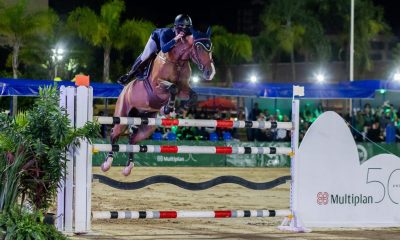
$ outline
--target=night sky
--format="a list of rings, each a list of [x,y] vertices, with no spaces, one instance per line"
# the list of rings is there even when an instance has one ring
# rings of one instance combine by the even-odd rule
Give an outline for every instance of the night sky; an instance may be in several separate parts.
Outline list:
[[[173,22],[175,16],[181,13],[188,13],[192,18],[194,26],[201,30],[206,28],[210,25],[224,25],[229,31],[237,33],[241,31],[237,26],[237,19],[238,9],[254,8],[254,6],[260,8],[267,0],[203,0],[193,1],[175,0],[157,1],[147,0],[131,1],[126,0],[126,10],[123,16],[125,18],[131,18],[151,20],[157,27],[163,27]],[[62,1],[58,0],[49,0],[49,5],[64,17],[77,6],[88,6],[98,11],[105,0],[66,0]],[[385,11],[384,15],[388,23],[392,28],[394,33],[400,37],[400,23],[398,14],[400,3],[398,0],[372,0],[375,4],[383,7]],[[261,12],[261,8],[257,11]]]
[[[209,0],[191,1],[176,0],[174,1],[161,1],[141,0],[139,1],[125,1],[126,8],[123,17],[127,18],[144,19],[149,20],[154,23],[157,27],[163,27],[169,24],[173,23],[175,16],[182,13],[186,13],[190,15],[195,26],[201,30],[201,28],[207,28],[208,25],[222,25],[227,27],[229,31],[236,32],[235,21],[235,16],[237,9],[244,6],[248,6],[251,1],[240,1],[236,0],[228,1]],[[49,0],[49,6],[54,9],[60,14],[65,16],[77,6],[88,6],[97,11],[105,1],[95,0],[71,0],[65,1],[53,0]]]

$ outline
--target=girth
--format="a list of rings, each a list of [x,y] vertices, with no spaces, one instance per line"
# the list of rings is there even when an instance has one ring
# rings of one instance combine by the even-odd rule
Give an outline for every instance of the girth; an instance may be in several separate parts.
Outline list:
[[[155,109],[159,109],[163,106],[168,102],[168,99],[162,100],[164,99],[162,99],[154,93],[154,91],[149,80],[149,77],[147,77],[143,82],[144,86],[149,97],[149,105],[150,107]]]

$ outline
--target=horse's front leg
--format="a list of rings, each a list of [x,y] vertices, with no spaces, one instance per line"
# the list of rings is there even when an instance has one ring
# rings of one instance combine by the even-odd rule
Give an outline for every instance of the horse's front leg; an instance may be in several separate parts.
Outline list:
[[[195,105],[196,105],[198,97],[197,93],[190,88],[186,91],[181,91],[183,92],[179,95],[184,95],[178,97],[184,98],[188,97],[188,101],[185,103],[184,108],[186,110],[187,110],[191,107]]]
[[[129,144],[135,144],[141,141],[146,139],[155,131],[156,127],[157,126],[149,126],[143,125],[136,128],[135,127],[129,137]],[[132,153],[129,153],[129,157],[125,167],[122,172],[123,175],[126,176],[130,175],[131,171],[134,166],[134,153],[130,152]]]
[[[125,131],[126,128],[127,127],[119,124],[116,124],[112,129],[110,136],[110,140],[111,144],[115,144],[118,140],[120,135]],[[104,172],[108,171],[111,167],[113,159],[113,153],[112,151],[108,153],[108,154],[101,166],[102,171]]]
[[[172,84],[167,87],[167,90],[170,94],[170,96],[166,105],[164,106],[163,111],[165,115],[167,115],[172,112],[174,111],[175,106],[175,102],[178,91],[178,89],[176,85],[174,84]]]

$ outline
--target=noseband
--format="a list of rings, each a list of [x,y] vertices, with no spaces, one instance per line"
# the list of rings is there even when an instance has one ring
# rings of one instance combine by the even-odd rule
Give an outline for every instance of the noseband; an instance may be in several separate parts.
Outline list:
[[[206,45],[205,46],[203,42],[200,41],[210,41],[210,39],[208,38],[199,38],[195,40],[192,48],[192,55],[191,53],[192,59],[196,64],[200,70],[201,71],[203,71],[204,67],[204,64],[201,63],[199,55],[197,49],[196,51],[196,46],[200,46],[204,48],[206,51],[210,53],[212,48],[212,44],[211,43],[208,47],[208,44]],[[213,59],[211,59],[211,64],[213,61]]]

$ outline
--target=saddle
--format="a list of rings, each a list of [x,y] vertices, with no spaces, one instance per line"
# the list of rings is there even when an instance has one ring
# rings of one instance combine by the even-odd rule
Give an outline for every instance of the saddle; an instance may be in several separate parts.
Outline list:
[[[142,73],[142,74],[136,76],[135,80],[143,81],[144,86],[149,97],[149,106],[152,108],[159,109],[163,106],[168,102],[168,99],[164,100],[157,96],[154,92],[149,79],[149,75],[153,66],[154,61],[157,55],[157,54],[153,53],[149,58],[144,61],[148,63],[144,67]]]
[[[148,57],[145,61],[140,64],[142,66],[139,66],[140,70],[141,70],[140,73],[135,76],[137,80],[141,80],[142,81],[148,78],[149,75],[152,68],[153,63],[157,55],[158,54],[154,53]]]

